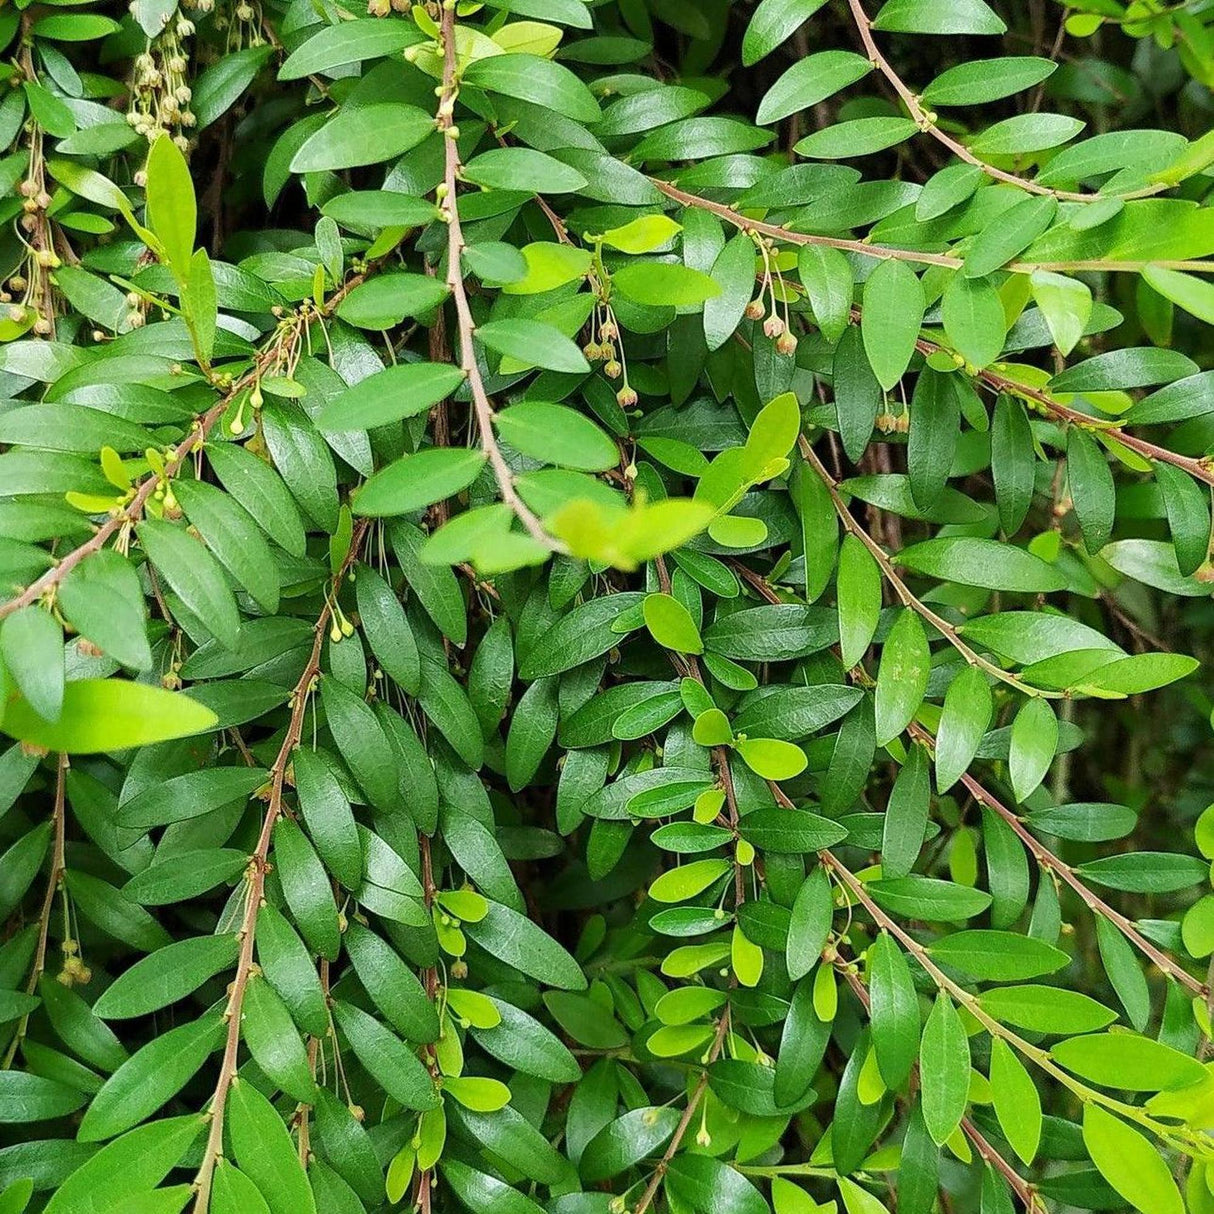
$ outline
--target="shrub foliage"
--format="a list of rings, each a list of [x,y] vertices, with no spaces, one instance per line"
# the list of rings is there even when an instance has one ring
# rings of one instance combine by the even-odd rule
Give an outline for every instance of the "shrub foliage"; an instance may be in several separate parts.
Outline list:
[[[397,1208],[490,1214],[755,1214],[1214,1210],[1208,958],[1214,950],[1214,818],[1201,815],[1209,702],[1192,676],[1209,634],[1214,371],[1200,370],[1212,321],[1214,8],[1200,2],[872,0],[372,0],[365,14],[326,0],[139,0],[115,18],[107,5],[21,1],[1,11],[4,312],[0,328],[0,895],[0,1209],[5,1214],[355,1214]]]

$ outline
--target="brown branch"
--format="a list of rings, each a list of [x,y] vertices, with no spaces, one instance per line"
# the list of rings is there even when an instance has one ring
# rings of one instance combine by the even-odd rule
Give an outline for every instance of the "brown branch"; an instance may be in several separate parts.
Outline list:
[[[223,1127],[225,1104],[238,1067],[243,1001],[254,966],[253,957],[256,926],[263,899],[274,826],[283,811],[283,794],[292,752],[299,743],[312,684],[318,674],[323,643],[334,600],[327,594],[314,629],[314,640],[310,655],[291,697],[291,713],[285,735],[271,771],[270,794],[259,836],[249,863],[245,910],[238,934],[242,944],[224,1015],[228,1028],[220,1071],[209,1109],[210,1127],[202,1161],[196,1176],[194,1214],[207,1214],[213,1172],[223,1149]],[[349,549],[333,582],[333,595],[357,557],[371,521],[361,518],[355,525]]]
[[[898,75],[875,43],[871,23],[860,0],[848,0],[850,10],[868,58],[894,89],[919,129],[929,135],[966,163],[978,168],[993,179],[1016,186],[1028,192],[1061,200],[1088,203],[1110,197],[1133,199],[1155,195],[1169,188],[1166,183],[1159,183],[1120,195],[1093,194],[1054,189],[1027,178],[996,168],[975,155],[966,146],[943,131],[936,125],[935,116],[925,109],[920,100]]]
[[[1030,402],[1055,420],[1079,426],[1117,442],[1146,459],[1170,464],[1208,485],[1214,486],[1214,473],[1206,459],[1185,456],[1131,434],[1119,426],[1080,412],[1058,402],[1046,391],[1011,380],[995,370],[984,368],[973,371],[973,377],[994,391],[1008,393]],[[785,228],[747,218],[732,208],[675,188],[667,183],[653,179],[655,186],[677,202],[709,211],[746,233],[757,233],[793,244],[829,244],[878,257],[904,257],[908,260],[923,260],[929,256],[939,265],[938,255],[911,254],[904,250],[881,249],[861,242],[841,242],[828,238],[811,237]],[[941,344],[920,336],[915,347],[925,355],[948,350]],[[861,307],[852,306],[851,321],[857,324],[861,315]],[[1026,263],[1012,263],[1011,270],[1039,268]],[[1069,263],[1069,268],[1097,268],[1078,263]],[[1214,262],[1201,263],[1201,268],[1214,269]],[[953,258],[942,263],[961,265],[960,260]],[[1115,268],[1103,263],[1099,268]]]
[[[447,283],[455,307],[460,349],[460,365],[467,377],[481,445],[493,472],[503,502],[509,506],[533,539],[551,551],[560,551],[564,548],[545,531],[539,519],[520,497],[515,486],[513,473],[501,452],[493,431],[493,406],[486,391],[474,348],[475,326],[462,274],[462,255],[466,246],[458,213],[457,192],[462,167],[458,147],[458,129],[454,124],[454,107],[459,88],[455,34],[455,4],[444,4],[440,32],[444,58],[437,126],[443,136],[445,147],[444,193],[442,213],[448,227],[448,249]]]

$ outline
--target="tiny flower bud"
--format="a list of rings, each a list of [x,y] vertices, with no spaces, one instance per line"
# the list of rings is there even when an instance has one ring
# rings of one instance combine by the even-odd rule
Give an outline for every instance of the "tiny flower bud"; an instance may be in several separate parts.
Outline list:
[[[785,330],[784,322],[779,316],[773,313],[764,321],[763,330],[766,336],[770,338],[776,338],[783,334]]]

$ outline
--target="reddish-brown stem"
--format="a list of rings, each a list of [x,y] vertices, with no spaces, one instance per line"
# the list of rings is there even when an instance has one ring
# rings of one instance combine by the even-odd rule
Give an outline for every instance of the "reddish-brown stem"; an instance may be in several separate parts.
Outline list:
[[[651,183],[665,195],[680,204],[708,211],[743,230],[791,244],[829,247],[875,259],[893,259],[957,269],[964,265],[964,259],[953,255],[875,244],[868,241],[801,232],[745,216],[730,205],[718,203],[681,189],[670,182],[657,178],[650,178]],[[1017,273],[1029,273],[1039,270],[1076,271],[1139,272],[1148,265],[1191,272],[1214,272],[1214,260],[1191,260],[1133,261],[1090,259],[1053,262],[1012,261],[1004,268]]]
[[[283,811],[283,794],[291,756],[300,739],[312,685],[319,672],[322,646],[332,611],[333,598],[327,594],[314,629],[314,640],[310,655],[291,697],[291,712],[285,734],[270,774],[270,793],[259,836],[248,866],[245,911],[238,931],[240,950],[224,1016],[227,1023],[227,1035],[218,1078],[209,1109],[210,1127],[202,1161],[194,1183],[195,1193],[194,1214],[207,1214],[213,1173],[223,1147],[223,1124],[226,1102],[238,1065],[243,1000],[253,968],[255,933],[263,898],[274,827]],[[333,596],[358,555],[371,520],[361,519],[355,524],[349,550],[333,582]]]
[[[997,679],[1032,697],[1062,698],[1063,692],[1043,690],[1026,684],[1016,676],[979,654],[962,639],[956,627],[929,607],[910,591],[885,551],[854,518],[838,491],[835,479],[824,466],[805,437],[801,436],[798,441],[801,455],[827,487],[836,513],[846,530],[868,550],[881,572],[903,605],[911,609],[945,637],[970,665],[978,667]]]

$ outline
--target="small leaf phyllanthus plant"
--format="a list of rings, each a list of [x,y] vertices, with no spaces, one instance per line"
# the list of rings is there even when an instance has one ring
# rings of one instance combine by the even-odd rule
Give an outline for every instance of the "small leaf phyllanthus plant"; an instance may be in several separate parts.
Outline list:
[[[133,0],[132,6],[21,0],[0,10],[4,224],[0,374],[0,1214],[460,1214],[1037,1214],[1057,1210],[1214,1214],[1210,959],[1214,945],[1211,699],[1195,669],[1213,639],[1210,490],[1214,483],[1214,284],[1214,6],[1161,0],[372,0],[366,13],[330,0]]]

